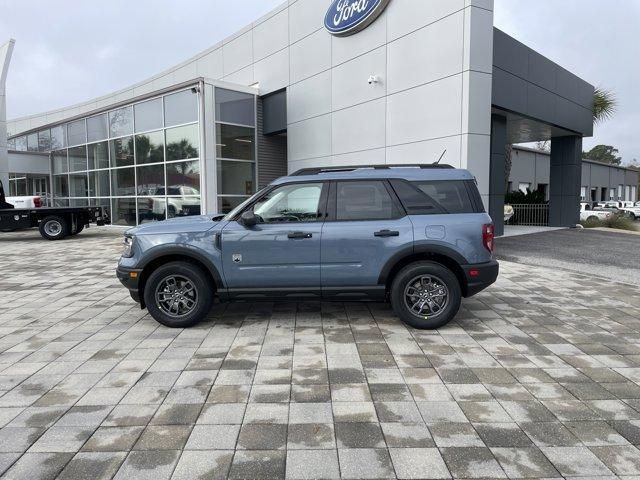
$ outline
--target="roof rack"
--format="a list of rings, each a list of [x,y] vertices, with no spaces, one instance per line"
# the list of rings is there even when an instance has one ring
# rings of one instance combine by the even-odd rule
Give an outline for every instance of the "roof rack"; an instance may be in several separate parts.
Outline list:
[[[386,165],[375,165],[353,166],[335,166],[325,167],[307,168],[299,170],[289,176],[308,176],[317,175],[323,173],[330,173],[349,172],[363,169],[386,170],[394,168],[409,168],[432,169],[454,169],[453,166],[445,164],[390,164]]]

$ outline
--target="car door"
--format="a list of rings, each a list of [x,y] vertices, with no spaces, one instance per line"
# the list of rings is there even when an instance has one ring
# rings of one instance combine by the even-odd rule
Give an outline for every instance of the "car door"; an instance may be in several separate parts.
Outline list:
[[[412,223],[400,204],[387,181],[383,180],[332,181],[328,204],[328,217],[322,228],[321,255],[322,293],[326,299],[366,299],[384,297],[386,287],[378,284],[383,267],[391,258],[402,250],[412,248],[414,239]]]
[[[307,182],[279,186],[269,190],[250,207],[260,222],[252,228],[247,228],[237,220],[232,221],[222,230],[221,241],[224,274],[228,287],[230,298],[291,298],[320,297],[320,252],[322,225],[325,213],[328,184],[321,182]]]

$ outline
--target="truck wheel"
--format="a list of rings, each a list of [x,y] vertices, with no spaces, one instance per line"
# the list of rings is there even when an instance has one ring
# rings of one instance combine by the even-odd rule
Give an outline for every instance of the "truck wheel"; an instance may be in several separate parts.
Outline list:
[[[171,328],[188,328],[202,321],[211,309],[213,296],[213,288],[205,272],[197,266],[187,262],[173,262],[162,266],[152,273],[146,283],[144,291],[144,298],[148,311],[155,320],[164,325]]]
[[[391,301],[394,310],[403,322],[417,329],[436,329],[449,323],[458,313],[461,303],[461,287],[455,274],[449,269],[438,263],[425,261],[413,263],[402,269],[394,279],[391,290]]]
[[[69,235],[69,227],[68,223],[64,218],[57,216],[47,216],[39,223],[39,230],[42,237],[48,240],[60,240]]]

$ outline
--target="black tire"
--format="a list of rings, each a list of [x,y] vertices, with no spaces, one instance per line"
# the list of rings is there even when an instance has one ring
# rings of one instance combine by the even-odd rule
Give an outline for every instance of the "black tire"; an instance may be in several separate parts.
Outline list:
[[[596,216],[589,216],[587,219],[587,221],[594,222],[599,221],[599,218]]]
[[[422,261],[410,264],[402,269],[394,278],[391,289],[391,301],[393,309],[404,323],[418,329],[424,330],[437,329],[447,324],[454,319],[460,308],[462,295],[460,284],[455,274],[448,268],[439,263],[427,261]],[[426,284],[429,288],[433,288],[436,294],[446,293],[446,301],[441,298],[437,301],[442,301],[441,308],[434,313],[427,315],[412,312],[405,299],[407,290],[416,291],[416,288],[410,289],[417,284],[420,277],[432,277],[433,283]],[[434,289],[437,281],[441,282],[443,288]]]
[[[69,224],[64,218],[57,216],[47,216],[39,223],[39,230],[42,237],[48,240],[54,241],[57,240],[61,240],[67,237],[70,232]]]
[[[204,319],[209,312],[213,303],[214,289],[207,275],[199,266],[186,262],[172,262],[158,268],[149,276],[144,289],[144,299],[148,310],[152,317],[161,324],[171,328],[187,328],[195,325]],[[182,315],[177,311],[172,314],[168,312],[166,306],[161,305],[156,299],[156,292],[160,291],[165,297],[170,295],[170,290],[165,289],[167,285],[166,280],[171,277],[175,277],[184,279],[191,283],[195,292],[195,305]],[[174,303],[178,309],[182,306],[187,309],[185,302]],[[193,300],[193,296],[188,296],[188,300]]]

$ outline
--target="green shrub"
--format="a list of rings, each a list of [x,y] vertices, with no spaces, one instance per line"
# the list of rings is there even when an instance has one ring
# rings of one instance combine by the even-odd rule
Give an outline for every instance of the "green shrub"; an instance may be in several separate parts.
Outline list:
[[[508,192],[505,196],[505,204],[546,204],[545,194],[537,190],[533,192],[528,188],[526,193],[519,190]]]
[[[615,215],[610,218],[604,221],[598,220],[593,220],[581,221],[580,224],[585,228],[608,228],[631,231],[638,231],[638,229],[633,221],[625,217]]]

